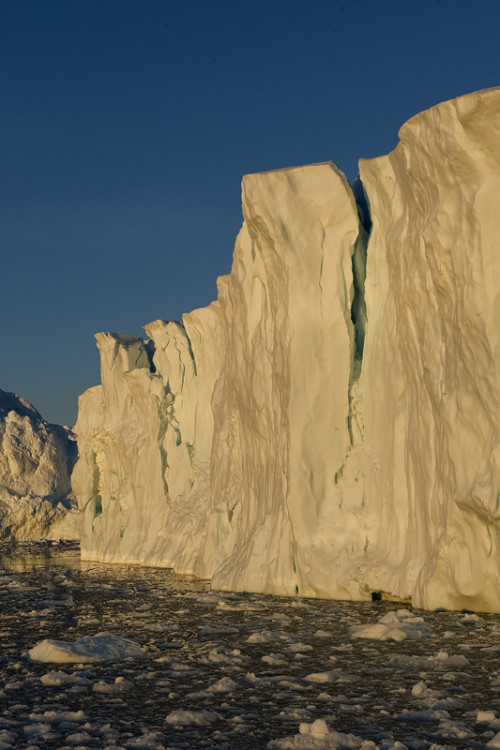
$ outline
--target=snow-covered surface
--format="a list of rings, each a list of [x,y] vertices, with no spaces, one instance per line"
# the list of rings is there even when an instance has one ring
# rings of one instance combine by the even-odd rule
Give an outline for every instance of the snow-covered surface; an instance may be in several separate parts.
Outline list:
[[[77,450],[74,435],[66,428],[47,423],[31,403],[15,394],[0,390],[0,539],[35,540],[40,538],[55,539],[74,539],[79,537],[79,524],[80,516],[71,490],[70,475],[76,459]]]
[[[468,750],[498,747],[500,728],[500,616],[492,614],[473,615],[448,611],[401,614],[391,602],[357,603],[209,591],[206,583],[176,576],[169,570],[81,563],[76,552],[70,555],[22,557],[1,554],[0,568],[0,749],[60,748],[176,750],[207,747],[228,750],[287,748],[355,748],[387,750]],[[49,664],[30,660],[28,651],[43,638],[76,642],[105,630],[142,646],[142,658],[79,664]],[[379,641],[353,638],[353,628],[376,623],[392,613],[404,619],[423,618],[429,637],[399,641]]]
[[[72,481],[84,519],[81,554],[87,559],[160,565],[211,580],[214,589],[366,600],[379,593],[424,607],[500,611],[500,455],[500,253],[500,215],[495,200],[500,191],[500,89],[490,89],[446,102],[416,116],[401,128],[399,145],[389,155],[360,163],[360,174],[370,209],[369,217],[359,182],[354,189],[364,209],[362,226],[353,191],[336,165],[327,163],[246,176],[242,184],[243,226],[236,242],[231,274],[219,280],[217,302],[174,323],[157,321],[145,327],[149,341],[123,334],[97,334],[103,383],[81,396],[77,428],[80,456]]]

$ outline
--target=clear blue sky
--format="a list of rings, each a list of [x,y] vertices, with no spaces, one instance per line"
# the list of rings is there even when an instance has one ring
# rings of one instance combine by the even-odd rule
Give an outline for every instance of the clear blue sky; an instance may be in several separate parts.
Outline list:
[[[240,185],[242,174],[332,159],[352,178],[356,176],[358,158],[382,155],[396,146],[398,129],[410,116],[443,100],[500,83],[500,1],[414,0],[252,0],[0,0],[0,323],[1,329],[0,388],[28,397],[49,421],[74,424],[79,393],[99,382],[99,364],[93,334],[102,330],[142,333],[141,326],[157,318],[178,319],[182,313],[209,303],[216,295],[216,276],[229,272],[235,236],[241,224]]]

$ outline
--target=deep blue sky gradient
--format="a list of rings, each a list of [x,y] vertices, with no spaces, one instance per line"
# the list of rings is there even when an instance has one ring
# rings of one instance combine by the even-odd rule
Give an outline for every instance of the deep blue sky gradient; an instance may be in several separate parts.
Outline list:
[[[216,277],[230,270],[234,240],[241,224],[240,181],[245,173],[333,159],[353,180],[358,158],[379,156],[396,146],[398,129],[410,116],[443,100],[500,83],[500,1],[424,0],[331,0],[279,1],[199,0],[0,0],[0,323],[1,329],[0,388],[28,397],[49,421],[74,424],[78,393],[99,382],[98,357],[93,334],[101,330],[141,333],[141,326],[156,318],[173,319],[214,299]]]

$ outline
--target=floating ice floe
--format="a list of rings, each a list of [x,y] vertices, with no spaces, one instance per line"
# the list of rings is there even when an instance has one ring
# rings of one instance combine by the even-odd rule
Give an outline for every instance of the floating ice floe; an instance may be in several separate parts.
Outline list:
[[[46,639],[39,642],[28,652],[31,659],[36,661],[58,663],[90,663],[119,660],[129,658],[138,658],[144,656],[143,649],[136,643],[108,632],[104,632],[93,636],[86,636],[74,642]]]
[[[200,726],[213,723],[217,718],[217,713],[209,710],[194,711],[186,710],[177,710],[167,715],[166,720],[167,724],[179,726]]]
[[[60,671],[51,671],[40,677],[41,684],[45,686],[53,686],[58,687],[70,685],[75,685],[86,686],[90,685],[90,680],[84,675],[78,673],[70,674]]]
[[[471,669],[471,665],[468,659],[462,654],[450,655],[446,650],[440,650],[435,654],[427,656],[422,656],[415,654],[393,654],[387,661],[387,666],[394,669],[403,670],[444,670],[457,669],[464,670]]]
[[[431,636],[431,630],[425,622],[423,618],[414,615],[409,610],[401,609],[396,612],[388,612],[377,621],[379,622],[362,625],[351,626],[351,636],[354,638],[359,638],[385,641],[389,640],[400,641],[407,639],[412,640]]]
[[[133,683],[121,676],[117,676],[113,682],[107,682],[104,680],[100,680],[93,685],[92,688],[93,692],[101,693],[104,694],[121,693],[125,692],[133,688]]]
[[[267,630],[265,631],[252,633],[247,639],[247,643],[254,644],[259,644],[268,643],[276,641],[290,641],[290,636],[282,631],[271,631]]]
[[[322,672],[312,673],[303,678],[306,682],[319,684],[323,683],[340,682],[352,682],[358,679],[355,675],[350,675],[340,670],[331,670]]]
[[[311,723],[304,722],[300,724],[298,735],[278,739],[270,742],[267,747],[270,749],[283,750],[358,750],[361,748],[368,750],[376,747],[371,741],[363,741],[361,738],[351,734],[343,734],[330,729],[324,719],[318,719]]]

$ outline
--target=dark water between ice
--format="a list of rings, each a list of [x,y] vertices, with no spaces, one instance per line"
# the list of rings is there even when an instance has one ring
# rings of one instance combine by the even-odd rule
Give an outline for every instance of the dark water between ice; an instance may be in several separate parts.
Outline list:
[[[11,549],[0,551],[0,750],[31,748],[128,748],[232,748],[411,748],[484,748],[500,730],[500,616],[442,612],[420,613],[431,630],[429,637],[411,641],[387,642],[353,639],[350,628],[356,624],[374,622],[397,605],[384,602],[367,604],[210,592],[207,583],[177,576],[166,570],[81,563],[77,551],[17,554]],[[104,631],[131,639],[144,646],[145,658],[97,664],[52,664],[30,661],[26,652],[44,638],[72,640]],[[319,718],[327,723],[313,725]]]

